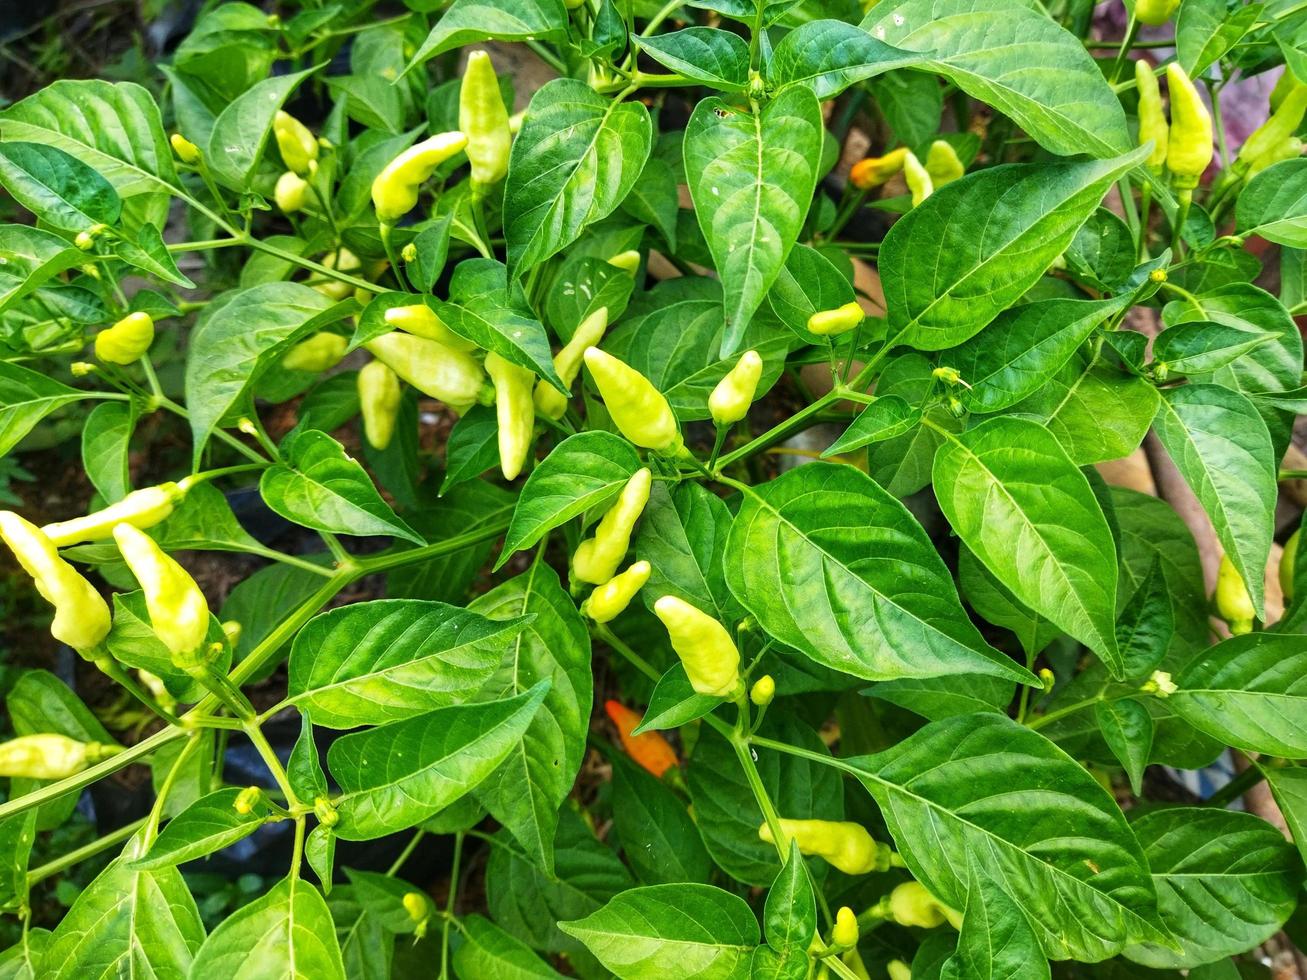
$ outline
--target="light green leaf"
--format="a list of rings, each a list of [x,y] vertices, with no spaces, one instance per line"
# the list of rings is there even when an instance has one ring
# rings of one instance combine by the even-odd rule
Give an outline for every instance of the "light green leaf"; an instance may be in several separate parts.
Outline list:
[[[503,980],[510,977],[514,980],[563,980],[562,976],[527,946],[481,915],[473,914],[460,918],[462,942],[454,951],[453,964],[460,980]]]
[[[1096,720],[1105,741],[1128,775],[1133,792],[1139,797],[1142,792],[1142,781],[1143,771],[1149,760],[1154,736],[1154,724],[1152,716],[1140,701],[1134,699],[1100,700],[1094,710]]]
[[[217,117],[207,145],[206,164],[219,182],[237,191],[248,191],[268,140],[275,115],[298,85],[316,69],[311,68],[304,71],[267,78],[259,82],[227,105]]]
[[[805,22],[786,34],[776,47],[767,67],[767,81],[779,89],[798,84],[810,87],[819,100],[832,99],[853,84],[882,74],[893,69],[907,67],[926,61],[929,55],[892,47],[859,28],[840,20],[824,19]]]
[[[1307,247],[1307,159],[1291,159],[1276,164],[1261,171],[1250,180],[1239,195],[1236,210],[1236,229],[1240,235],[1256,235],[1278,244],[1298,248]]]
[[[57,147],[39,143],[11,141],[0,143],[0,182],[16,200],[43,221],[56,228],[70,232],[86,231],[96,224],[115,225],[121,213],[122,202],[112,185],[102,176],[79,159]]]
[[[1197,79],[1210,67],[1227,54],[1262,18],[1267,5],[1260,3],[1248,3],[1231,8],[1222,0],[1185,0],[1180,5],[1175,31],[1178,62],[1190,77]]]
[[[249,836],[265,822],[265,817],[253,812],[241,815],[233,805],[243,790],[239,787],[228,787],[207,795],[193,803],[170,820],[145,854],[131,863],[135,870],[153,870],[172,867],[210,854]]]
[[[1277,767],[1273,765],[1263,765],[1263,770],[1271,790],[1301,855],[1307,862],[1307,767]]]
[[[52,277],[83,262],[86,254],[71,245],[66,239],[47,231],[23,225],[6,224],[0,226],[0,312],[38,288]]]
[[[1222,324],[1204,321],[1188,321],[1165,329],[1156,338],[1153,345],[1153,358],[1160,364],[1165,364],[1169,373],[1176,375],[1190,375],[1214,372],[1229,365],[1247,353],[1264,344],[1276,340],[1279,335],[1272,332],[1250,331]]]
[[[489,39],[504,41],[556,40],[566,32],[568,21],[567,12],[560,0],[455,0],[432,29],[404,70],[404,75],[425,61],[451,49]]]
[[[10,362],[0,362],[0,456],[7,454],[46,416],[65,405],[93,396],[93,393],[74,389],[40,373]]]
[[[1049,965],[1033,928],[1018,903],[973,861],[966,907],[955,954],[943,966],[940,980],[1047,980],[1050,976]]]
[[[656,62],[685,77],[717,89],[727,91],[742,91],[748,86],[749,58],[749,45],[740,35],[718,28],[690,27],[685,29],[636,39],[639,48]]]

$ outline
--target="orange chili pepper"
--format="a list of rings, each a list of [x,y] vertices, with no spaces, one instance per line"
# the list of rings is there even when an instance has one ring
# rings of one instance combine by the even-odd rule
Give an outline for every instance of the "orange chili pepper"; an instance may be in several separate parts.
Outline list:
[[[679,761],[675,751],[663,736],[656,732],[647,732],[633,736],[630,732],[639,725],[643,716],[614,700],[607,700],[604,707],[608,716],[617,729],[620,740],[628,755],[637,763],[660,779],[667,770],[677,766]]]

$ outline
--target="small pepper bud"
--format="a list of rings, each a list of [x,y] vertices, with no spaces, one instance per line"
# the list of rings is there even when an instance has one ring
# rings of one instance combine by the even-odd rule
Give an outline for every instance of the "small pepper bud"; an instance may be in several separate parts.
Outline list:
[[[624,611],[634,597],[647,581],[651,573],[650,563],[646,561],[637,561],[622,572],[596,588],[581,606],[581,612],[597,623],[609,622]]]
[[[906,183],[911,194],[912,207],[918,206],[933,193],[934,187],[930,174],[915,155],[910,151],[905,155],[903,169]]]
[[[518,365],[491,351],[486,357],[485,368],[495,387],[495,402],[498,425],[498,447],[502,474],[505,480],[514,480],[521,472],[531,448],[535,422],[533,394],[536,379],[534,372]]]
[[[475,344],[449,329],[431,308],[425,304],[413,304],[402,306],[391,307],[384,312],[383,318],[387,324],[412,335],[436,341],[444,346],[456,351],[469,352],[476,350]]]
[[[711,416],[717,426],[728,426],[743,419],[754,399],[764,363],[755,350],[745,351],[736,364],[715,387],[709,397],[708,405]]]
[[[309,192],[309,185],[304,179],[292,171],[287,171],[278,178],[274,190],[274,200],[278,208],[285,214],[290,214],[298,212],[304,208]]]
[[[335,826],[339,820],[339,815],[335,806],[327,797],[319,796],[314,801],[314,814],[322,825],[329,828]]]
[[[94,246],[97,239],[107,230],[108,226],[102,223],[98,223],[80,232],[75,236],[74,243],[77,248],[83,251],[90,251]]]
[[[925,168],[932,182],[933,186],[937,189],[960,178],[965,175],[965,168],[952,144],[945,140],[934,140],[929,149],[925,163]]]
[[[129,314],[96,335],[94,346],[96,357],[101,361],[122,365],[129,365],[140,359],[148,350],[154,339],[155,332],[153,318],[142,310]]]
[[[863,826],[854,822],[842,821],[782,819],[778,820],[784,839],[781,843],[787,848],[792,840],[797,843],[802,854],[821,857],[834,867],[847,874],[858,875],[887,870],[890,866],[890,848],[886,844],[875,841]],[[759,828],[759,838],[768,843],[775,843],[770,824],[764,821]]]
[[[598,344],[605,333],[608,323],[608,307],[600,307],[585,318],[567,343],[553,358],[555,370],[564,384],[570,388],[580,371],[585,350]],[[556,420],[566,413],[568,399],[549,383],[542,381],[537,384],[534,397],[537,414]]]
[[[235,649],[239,644],[242,633],[242,625],[238,621],[232,620],[221,622],[221,628],[224,635],[230,648]]]
[[[80,543],[106,540],[112,537],[114,527],[120,523],[128,523],[139,529],[145,529],[159,524],[173,512],[175,505],[184,499],[186,488],[176,483],[169,482],[135,491],[115,503],[84,516],[46,525],[41,529],[56,547],[65,547]]]
[[[461,132],[453,131],[435,135],[405,150],[384,167],[372,184],[372,197],[378,220],[384,224],[392,224],[416,207],[420,187],[434,172],[439,165],[463,150],[467,144],[467,137]]]
[[[410,242],[405,245],[401,251],[401,259],[406,263],[411,263],[417,260],[418,256],[418,252],[415,243]]]
[[[357,378],[357,387],[365,437],[374,448],[380,450],[385,449],[392,439],[402,398],[402,392],[398,376],[380,360],[372,360],[359,371]]]
[[[323,330],[295,345],[282,357],[281,367],[287,370],[315,373],[326,371],[338,364],[345,354],[348,343],[346,337]]]
[[[200,159],[200,152],[197,146],[179,133],[173,133],[169,139],[171,147],[179,160],[188,165],[195,165]]]
[[[631,533],[648,500],[652,482],[651,470],[643,468],[632,475],[622,489],[615,504],[605,513],[596,527],[594,536],[584,541],[577,547],[572,560],[572,578],[600,586],[613,578],[620,563],[629,547]]]
[[[1041,683],[1042,689],[1045,693],[1051,692],[1055,684],[1055,676],[1052,670],[1046,667],[1040,669],[1037,675]]]
[[[808,331],[823,336],[832,336],[842,334],[859,326],[865,318],[865,313],[855,300],[834,309],[815,312],[809,318],[807,325]]]
[[[426,932],[427,924],[432,913],[432,907],[429,899],[425,894],[415,891],[409,891],[402,898],[402,903],[409,916],[415,925],[415,932],[418,938],[422,938]]]
[[[837,912],[831,935],[833,945],[837,947],[849,947],[856,946],[859,938],[860,932],[856,915],[849,906],[841,906]]]
[[[961,375],[955,368],[944,366],[933,369],[932,373],[932,377],[947,385],[954,386],[962,382]]]
[[[264,795],[262,789],[257,786],[250,786],[241,790],[233,804],[234,811],[243,816],[247,816],[255,812],[256,808],[260,808],[264,801]]]
[[[157,675],[143,668],[138,668],[136,673],[144,688],[154,699],[157,704],[166,711],[171,711],[178,703],[161,678]]]
[[[312,133],[304,124],[283,110],[278,110],[274,118],[273,131],[283,161],[289,170],[302,177],[312,173],[315,167],[319,149],[319,145]]]
[[[895,958],[887,963],[886,968],[888,974],[889,980],[912,980],[912,972],[910,966],[905,962]]]
[[[126,563],[141,586],[154,633],[175,658],[189,657],[204,648],[209,624],[209,611],[204,595],[189,574],[150,537],[130,524],[122,522],[114,527],[113,536]]]
[[[739,651],[729,632],[720,622],[678,597],[666,595],[655,602],[654,612],[667,628],[672,646],[681,660],[693,689],[700,694],[719,697],[731,696],[742,687],[739,672]]]
[[[750,692],[750,699],[755,706],[762,707],[768,706],[774,698],[776,690],[774,678],[770,674],[761,676],[753,685]]]
[[[70,363],[70,372],[74,378],[79,378],[87,376],[95,372],[97,366],[92,363],[80,361]]]
[[[667,400],[643,375],[620,360],[592,346],[584,351],[584,360],[592,375],[614,424],[625,437],[637,446],[661,452],[676,452],[683,444],[678,421]]]
[[[95,649],[108,634],[111,626],[111,616],[108,605],[92,585],[58,554],[57,547],[41,530],[14,512],[0,512],[0,536],[13,552],[19,563],[32,578],[38,591],[56,610],[50,630],[54,638],[83,653]]]
[[[1286,605],[1292,601],[1294,593],[1294,577],[1296,558],[1299,543],[1300,531],[1296,529],[1286,542],[1284,546],[1278,571],[1279,580]]]
[[[1214,595],[1214,602],[1218,614],[1229,626],[1232,634],[1239,635],[1252,631],[1256,612],[1252,599],[1242,578],[1227,555],[1223,555],[1219,566],[1217,584]]]
[[[673,748],[662,735],[654,731],[633,735],[632,731],[641,723],[643,717],[615,700],[607,700],[605,704],[605,712],[617,730],[619,739],[630,758],[656,777],[661,778],[670,769],[677,767],[679,760]]]
[[[855,163],[850,172],[850,182],[860,190],[872,189],[886,182],[903,168],[908,151],[907,147],[900,147],[880,157],[870,157]]]
[[[623,270],[631,276],[635,276],[640,266],[641,256],[637,250],[628,250],[614,255],[607,260],[608,264]]]

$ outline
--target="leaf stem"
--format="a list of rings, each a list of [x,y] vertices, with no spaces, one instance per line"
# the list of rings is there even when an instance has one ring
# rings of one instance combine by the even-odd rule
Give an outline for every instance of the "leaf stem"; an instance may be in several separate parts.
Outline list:
[[[27,879],[29,887],[57,874],[118,844],[134,835],[150,818],[146,816],[129,823],[106,834],[87,844],[50,861],[28,872]]]

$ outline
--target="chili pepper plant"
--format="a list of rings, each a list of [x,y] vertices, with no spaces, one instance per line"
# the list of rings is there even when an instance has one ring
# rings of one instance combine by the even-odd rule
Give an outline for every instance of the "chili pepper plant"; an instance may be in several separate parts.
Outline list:
[[[1307,813],[1307,604],[1294,591],[1303,470],[1293,424],[1307,405],[1297,315],[1307,311],[1307,162],[1298,156],[1307,91],[1307,14],[1300,3],[1138,0],[1122,36],[1103,40],[1086,4],[972,0],[481,0],[205,5],[187,36],[139,82],[61,79],[0,110],[0,184],[29,221],[0,226],[0,450],[30,466],[56,452],[81,461],[75,502],[52,514],[35,493],[0,517],[0,534],[76,670],[41,670],[32,634],[10,652],[9,740],[0,745],[0,900],[15,926],[2,977],[750,978],[1234,977],[1290,968],[1307,929],[1301,904]],[[286,857],[233,904],[196,902],[211,867],[280,839]],[[85,789],[140,786],[141,810],[51,853]],[[99,870],[58,910],[33,896],[85,864]],[[1253,134],[1221,110],[1240,89],[1269,114]],[[231,769],[240,748],[259,760],[255,774]],[[1214,789],[1217,759],[1236,775]]]

